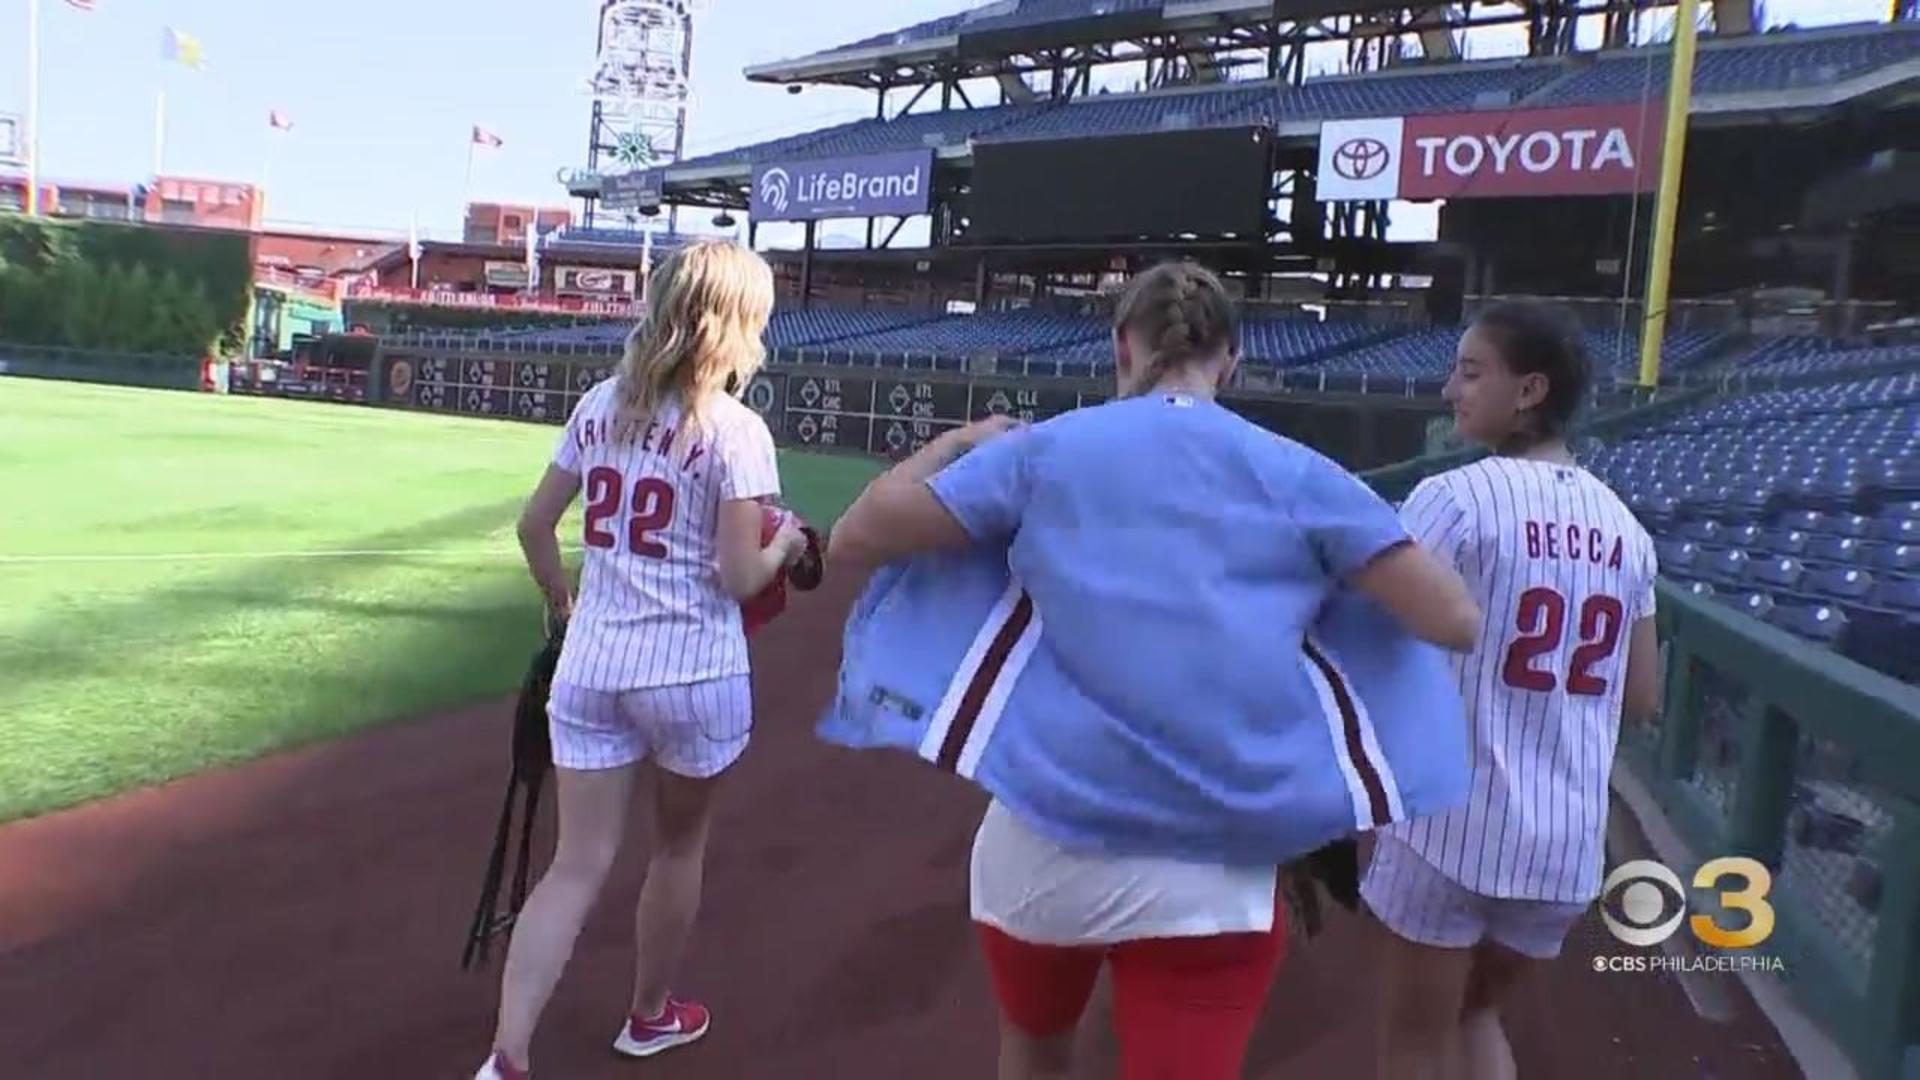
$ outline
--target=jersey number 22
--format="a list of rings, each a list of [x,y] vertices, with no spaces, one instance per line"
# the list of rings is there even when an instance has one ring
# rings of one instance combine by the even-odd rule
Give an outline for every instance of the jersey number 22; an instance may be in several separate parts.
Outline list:
[[[652,534],[664,529],[672,520],[676,498],[674,489],[668,481],[656,476],[638,478],[632,485],[631,513],[626,530],[627,547],[635,555],[663,560],[669,553],[667,546]],[[620,515],[627,486],[618,470],[600,465],[588,471],[585,484],[586,502],[583,539],[588,546],[603,549],[615,549],[619,538],[605,527],[607,521]]]
[[[1520,635],[1507,650],[1502,673],[1503,682],[1514,688],[1538,692],[1552,692],[1559,684],[1556,672],[1533,666],[1541,655],[1557,654],[1564,637],[1568,607],[1566,597],[1551,588],[1535,587],[1522,593],[1515,616]],[[1616,597],[1594,593],[1580,607],[1578,628],[1581,644],[1571,655],[1565,686],[1569,694],[1601,697],[1607,690],[1608,680],[1592,672],[1595,667],[1617,651],[1624,619],[1623,605]]]

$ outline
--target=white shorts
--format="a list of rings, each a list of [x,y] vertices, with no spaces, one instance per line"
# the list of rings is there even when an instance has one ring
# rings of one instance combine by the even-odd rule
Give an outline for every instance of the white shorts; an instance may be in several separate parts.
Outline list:
[[[1586,912],[1586,904],[1491,897],[1471,891],[1443,874],[1415,850],[1391,834],[1376,831],[1373,854],[1361,884],[1361,894],[1370,910],[1395,934],[1412,942],[1440,948],[1468,948],[1489,939],[1532,959],[1556,958],[1572,926]]]
[[[738,761],[748,742],[752,724],[751,679],[745,674],[694,683],[617,692],[583,689],[557,680],[550,689],[548,712],[553,764],[576,771],[620,768],[650,759],[669,772],[695,779],[713,777]]]

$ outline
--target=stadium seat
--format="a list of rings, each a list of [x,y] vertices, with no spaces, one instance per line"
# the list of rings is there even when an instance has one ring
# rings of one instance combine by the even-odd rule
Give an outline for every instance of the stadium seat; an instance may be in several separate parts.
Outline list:
[[[1898,545],[1920,544],[1920,515],[1909,518],[1879,517],[1875,519],[1870,530],[1870,537],[1877,541]]]
[[[1702,557],[1695,563],[1702,576],[1715,583],[1730,586],[1739,586],[1745,581],[1749,558],[1745,552],[1737,549],[1716,549],[1703,552]]]
[[[1809,541],[1808,534],[1794,529],[1776,529],[1763,532],[1757,546],[1769,552],[1785,555],[1799,555],[1805,552]]]
[[[1824,600],[1842,603],[1863,603],[1876,588],[1876,579],[1869,573],[1859,569],[1847,567],[1832,567],[1811,573],[1802,580],[1801,584],[1807,593]]]
[[[1830,645],[1838,641],[1847,630],[1848,620],[1841,610],[1830,605],[1776,605],[1766,617],[1769,623],[1805,639]]]
[[[1884,610],[1905,613],[1920,613],[1920,578],[1897,578],[1882,582],[1872,595],[1872,606]]]
[[[1746,580],[1766,586],[1773,591],[1797,591],[1806,572],[1803,563],[1790,557],[1749,560]]]
[[[1877,550],[1869,561],[1869,565],[1877,570],[1906,575],[1920,576],[1920,545],[1902,544],[1904,545],[1884,545]]]
[[[1857,560],[1861,546],[1860,541],[1851,537],[1832,535],[1823,535],[1812,538],[1804,554],[1805,559],[1812,562],[1846,564],[1853,564]]]
[[[1764,593],[1750,592],[1748,593],[1730,593],[1717,597],[1724,603],[1760,620],[1766,620],[1776,605],[1771,596]]]

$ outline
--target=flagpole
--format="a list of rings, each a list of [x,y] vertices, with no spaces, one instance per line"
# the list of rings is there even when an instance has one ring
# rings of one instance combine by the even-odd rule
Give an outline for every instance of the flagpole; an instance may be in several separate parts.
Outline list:
[[[470,133],[468,143],[462,208],[463,236],[464,240],[464,224],[471,202],[473,168],[475,140]]]
[[[39,27],[39,0],[27,0],[28,16],[27,39],[27,68],[28,74],[27,103],[27,188],[25,198],[26,213],[31,218],[39,212]]]

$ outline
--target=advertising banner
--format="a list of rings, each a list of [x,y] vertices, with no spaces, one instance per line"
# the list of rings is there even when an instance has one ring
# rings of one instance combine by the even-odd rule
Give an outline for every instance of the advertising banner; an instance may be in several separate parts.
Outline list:
[[[663,194],[664,173],[660,170],[643,170],[617,175],[606,175],[601,178],[600,204],[608,210],[634,210],[660,206]]]
[[[507,288],[526,288],[530,281],[529,267],[523,262],[514,262],[499,260],[488,260],[484,262],[483,273],[486,284],[492,287]]]
[[[751,191],[750,213],[759,221],[795,221],[887,215],[903,217],[927,212],[931,205],[933,150],[929,149],[852,157],[766,163],[756,166]]]
[[[1319,201],[1391,199],[1422,200],[1486,197],[1613,195],[1654,190],[1658,183],[1663,117],[1657,107],[1639,103],[1329,121],[1320,128]]]
[[[598,297],[618,297],[631,298],[636,291],[638,274],[635,270],[614,268],[571,266],[561,266],[556,269],[555,292],[561,294],[575,294]]]

